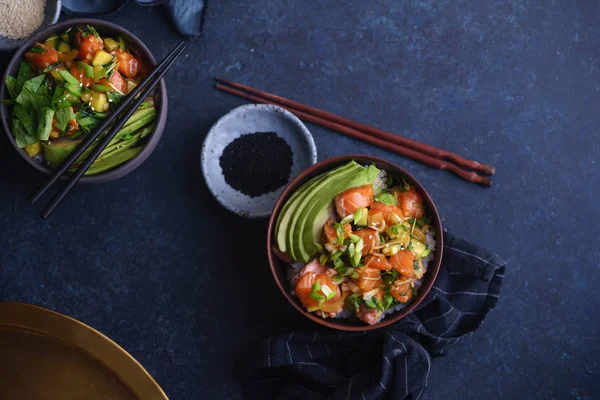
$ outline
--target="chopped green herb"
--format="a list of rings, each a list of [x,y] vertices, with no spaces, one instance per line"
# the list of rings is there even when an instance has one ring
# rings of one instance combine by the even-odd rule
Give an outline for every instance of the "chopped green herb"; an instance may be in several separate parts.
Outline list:
[[[340,222],[342,225],[345,224],[352,222],[354,217],[353,218],[353,214],[351,214],[343,218]]]
[[[84,117],[82,118],[78,118],[77,121],[80,126],[87,126],[95,124],[97,122],[95,118],[91,117]]]
[[[398,226],[400,225],[394,225],[390,227],[392,228],[391,229],[394,234],[398,234],[399,233],[399,229]]]
[[[414,261],[416,262],[413,262],[413,267],[414,271],[418,272],[419,270],[420,272],[420,268],[421,268],[418,261]]]
[[[354,234],[349,234],[349,237],[352,242],[352,243],[356,243],[362,239],[358,236]]]
[[[335,223],[333,224],[336,231],[337,237],[337,243],[339,244],[343,244],[344,240],[344,230],[342,225],[338,223]]]
[[[319,263],[322,265],[325,265],[327,262],[328,258],[327,254],[323,253],[322,253],[319,259]]]
[[[92,84],[92,89],[99,92],[109,92],[113,89],[111,87],[103,84],[94,84],[93,86]]]
[[[392,305],[394,301],[394,297],[388,292],[387,291],[384,295],[383,300],[383,305],[384,309],[387,309]]]
[[[78,98],[81,96],[81,86],[80,88],[79,84],[68,84],[64,86],[66,87],[65,88],[69,93]]]
[[[408,191],[409,187],[409,185],[404,178],[402,180],[396,188],[397,190],[401,192],[405,192]]]
[[[382,192],[374,197],[374,201],[382,203],[388,205],[396,205],[398,204],[396,199],[395,196],[388,192]]]
[[[362,302],[362,299],[359,293],[354,293],[346,297],[345,302],[347,306],[351,309],[353,309],[357,310]]]
[[[95,36],[98,38],[100,38],[100,36],[96,29],[93,26],[87,25],[88,30]]]
[[[61,65],[61,63],[59,60],[58,62],[51,64],[45,68],[44,68],[42,72],[45,73],[49,72],[54,69]]]
[[[43,47],[39,46],[35,46],[30,49],[30,52],[41,54],[45,52],[46,51]]]
[[[310,298],[314,300],[319,301],[319,305],[320,305],[324,302],[325,298],[325,297],[317,292],[321,290],[321,286],[320,281],[316,281],[312,286],[312,290],[310,294],[309,293]]]
[[[92,66],[88,64],[83,63],[83,68],[85,72],[86,77],[89,78],[94,78],[94,71]]]
[[[75,85],[79,86],[80,83],[69,71],[65,70],[59,70],[58,72],[61,76],[68,84]]]

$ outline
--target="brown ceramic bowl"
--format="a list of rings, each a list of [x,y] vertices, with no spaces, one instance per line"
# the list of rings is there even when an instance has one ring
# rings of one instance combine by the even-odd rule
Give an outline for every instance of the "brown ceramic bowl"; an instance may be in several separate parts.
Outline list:
[[[277,285],[288,302],[299,312],[313,321],[330,328],[348,331],[365,331],[377,329],[395,323],[413,311],[424,298],[431,289],[439,271],[441,263],[443,248],[443,238],[441,220],[433,201],[422,185],[405,170],[383,159],[365,155],[345,155],[324,160],[310,167],[294,179],[285,189],[279,198],[270,218],[267,236],[267,251],[271,271]],[[297,297],[290,294],[291,290],[287,277],[288,264],[280,260],[273,250],[276,245],[274,241],[275,228],[278,215],[286,201],[298,188],[312,178],[352,160],[364,165],[373,164],[379,168],[384,169],[393,176],[403,177],[409,183],[415,186],[423,198],[426,208],[432,216],[432,225],[435,229],[436,248],[434,258],[429,265],[422,285],[416,298],[406,307],[392,314],[388,315],[380,322],[374,325],[367,325],[362,322],[343,319],[324,319],[307,312],[301,304]]]
[[[36,42],[43,41],[50,36],[56,33],[61,33],[70,27],[91,25],[97,28],[101,34],[105,34],[123,37],[127,44],[153,68],[158,64],[147,47],[134,34],[123,28],[112,23],[96,19],[79,18],[65,21],[47,27],[37,32],[26,41],[14,55],[4,73],[0,87],[0,98],[5,99],[9,98],[5,83],[5,79],[7,75],[15,76],[25,53]],[[80,179],[80,183],[105,183],[120,178],[131,172],[139,166],[148,158],[159,142],[165,126],[167,114],[167,96],[165,83],[163,79],[155,93],[155,102],[157,109],[157,115],[153,132],[149,136],[144,148],[132,159],[116,168],[106,172],[92,176],[85,176]],[[31,158],[24,150],[17,147],[12,132],[12,126],[11,108],[5,104],[0,104],[0,118],[9,141],[25,161],[39,171],[48,175],[52,172],[51,168]]]

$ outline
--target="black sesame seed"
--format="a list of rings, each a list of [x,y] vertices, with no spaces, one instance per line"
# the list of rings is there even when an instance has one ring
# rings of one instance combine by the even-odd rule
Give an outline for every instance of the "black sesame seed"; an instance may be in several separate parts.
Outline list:
[[[286,184],[289,178],[293,161],[291,148],[286,141],[273,132],[257,132],[240,136],[227,145],[220,158],[220,165],[223,171],[225,181],[233,188],[251,197],[257,197],[276,190]]]

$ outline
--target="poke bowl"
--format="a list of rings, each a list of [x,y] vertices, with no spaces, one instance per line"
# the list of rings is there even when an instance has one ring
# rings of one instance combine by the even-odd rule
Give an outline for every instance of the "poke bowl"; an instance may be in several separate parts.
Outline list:
[[[422,185],[406,171],[392,163],[379,158],[363,155],[347,155],[327,159],[312,166],[295,178],[284,190],[277,202],[270,218],[267,236],[267,252],[272,275],[283,295],[296,310],[313,321],[330,328],[349,331],[366,331],[380,328],[398,321],[415,309],[431,289],[440,269],[443,249],[443,234],[440,217],[433,201]]]
[[[51,174],[53,169],[60,165],[103,118],[107,117],[121,100],[150,73],[157,64],[149,49],[134,34],[119,26],[102,20],[81,18],[64,21],[38,31],[23,44],[12,58],[4,74],[0,87],[0,98],[5,100],[0,106],[0,118],[10,143],[26,162],[42,173]],[[80,180],[83,183],[103,183],[117,179],[131,172],[148,158],[159,142],[166,122],[167,110],[166,86],[163,80],[117,134]],[[90,152],[86,151],[70,171],[77,167]]]

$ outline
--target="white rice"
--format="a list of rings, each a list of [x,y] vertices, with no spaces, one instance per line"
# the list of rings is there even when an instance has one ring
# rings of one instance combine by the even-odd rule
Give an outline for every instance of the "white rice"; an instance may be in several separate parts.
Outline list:
[[[295,292],[293,288],[295,288],[300,276],[299,273],[305,264],[298,262],[290,264],[291,268],[287,272],[287,277],[292,289],[289,293],[295,296]],[[431,230],[427,232],[426,237],[427,246],[431,251],[429,255],[422,259],[424,274],[426,273],[429,263],[433,260],[436,247],[436,241],[433,233]],[[381,168],[380,172],[374,181],[373,186],[376,192],[385,189],[389,189],[387,183],[387,172]],[[357,319],[353,310],[345,309],[336,315],[334,319]],[[381,318],[382,320],[387,315],[393,314],[407,306],[407,304],[396,304],[385,311]],[[424,279],[419,279],[414,282],[414,286],[418,291],[422,285]],[[335,212],[332,207],[332,217],[335,218]]]
[[[381,169],[378,175],[375,179],[373,183],[373,187],[376,193],[384,189],[388,189],[387,180],[387,171]]]

